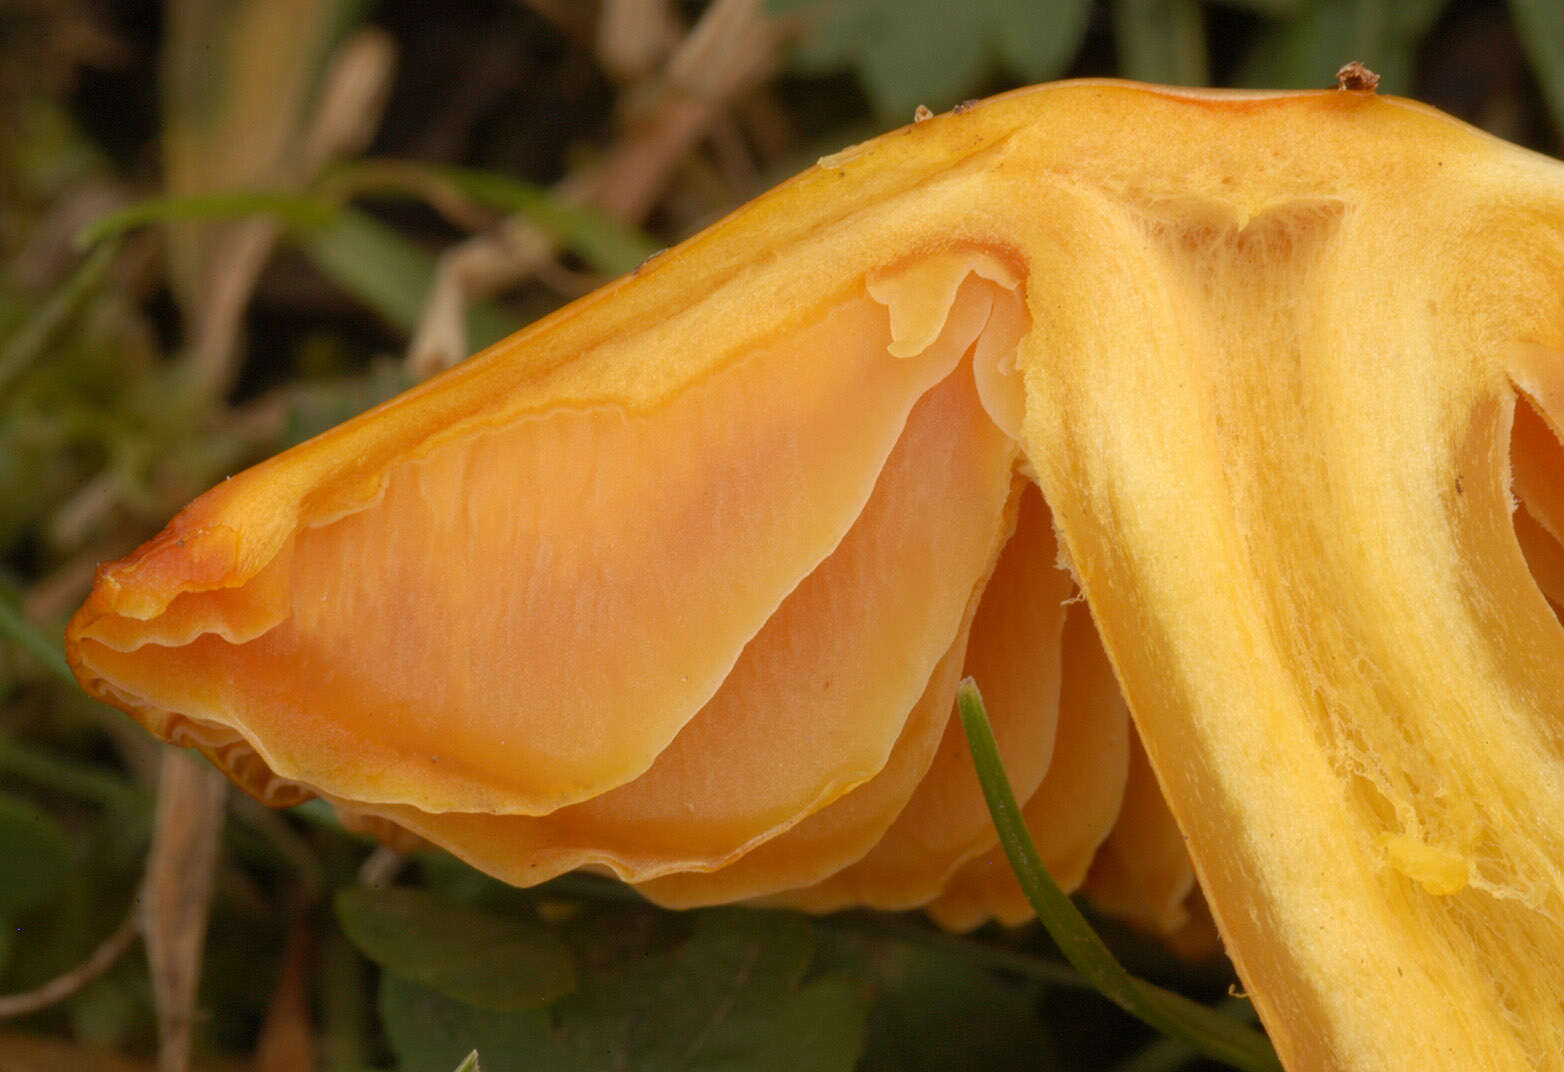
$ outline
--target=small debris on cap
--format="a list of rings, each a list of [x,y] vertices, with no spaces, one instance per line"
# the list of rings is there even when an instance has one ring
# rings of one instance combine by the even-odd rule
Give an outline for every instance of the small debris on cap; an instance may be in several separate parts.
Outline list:
[[[1374,92],[1380,82],[1380,76],[1355,59],[1342,66],[1336,74],[1337,86],[1338,90]]]

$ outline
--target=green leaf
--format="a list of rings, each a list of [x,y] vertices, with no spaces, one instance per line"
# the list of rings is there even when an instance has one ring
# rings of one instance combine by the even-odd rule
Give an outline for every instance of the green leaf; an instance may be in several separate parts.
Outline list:
[[[1509,0],[1509,9],[1517,30],[1519,39],[1529,58],[1546,102],[1556,130],[1564,135],[1564,5],[1555,0]]]
[[[865,1030],[865,1000],[858,987],[836,975],[803,982],[813,955],[813,933],[807,921],[786,915],[728,910],[695,914],[693,935],[674,951],[629,958],[609,967],[553,1007],[551,1018],[537,1012],[503,1015],[456,1001],[388,975],[382,990],[382,1016],[393,1051],[405,1070],[448,1067],[476,1048],[487,1072],[592,1072],[606,1068],[635,1069],[639,1072],[850,1072],[859,1057]]]
[[[692,937],[673,953],[645,959],[560,1005],[555,1037],[560,1053],[572,1059],[564,1068],[628,1067],[654,1072],[697,1069],[742,1071],[852,1069],[862,1044],[864,1013],[858,994],[842,979],[828,977],[800,985],[814,954],[813,932],[807,921],[793,915],[732,909],[698,914]]]
[[[966,9],[986,23],[989,44],[996,50],[1006,71],[1028,82],[1041,82],[1061,75],[1079,49],[1084,38],[1091,10],[1088,0],[985,0]],[[945,5],[960,10],[963,5]],[[938,6],[930,1],[929,8]]]
[[[54,895],[67,875],[70,865],[68,847],[64,833],[51,817],[30,803],[0,793],[0,921],[10,920],[22,913],[47,903]]]
[[[1276,23],[1262,35],[1240,69],[1237,80],[1239,85],[1274,88],[1329,88],[1337,70],[1349,60],[1358,60],[1381,76],[1380,92],[1407,93],[1412,87],[1417,45],[1447,5],[1449,0],[1409,0],[1389,5],[1380,0],[1315,0],[1302,6],[1295,17]]]
[[[434,257],[428,251],[367,214],[351,208],[340,209],[330,225],[295,235],[301,249],[325,275],[403,332],[412,332],[420,317],[434,276]],[[522,326],[521,318],[492,303],[481,303],[469,311],[468,329],[474,350],[506,336]]]
[[[1249,1072],[1281,1072],[1281,1065],[1267,1039],[1256,1031],[1190,999],[1131,976],[1102,941],[1073,903],[1052,879],[1037,852],[1012,791],[976,684],[968,677],[959,687],[957,704],[983,792],[1002,845],[1021,886],[1038,917],[1068,961],[1107,998],[1158,1031],[1188,1043],[1196,1051]]]
[[[537,921],[495,913],[417,889],[349,887],[336,892],[335,911],[346,935],[361,952],[387,970],[470,1004],[496,1010],[520,1010],[540,1007],[571,991],[576,982],[575,959],[556,930]]]
[[[770,0],[773,13],[800,17],[809,29],[794,55],[795,64],[809,70],[855,68],[878,114],[886,120],[906,123],[920,104],[940,111],[981,90],[981,82],[996,61],[1011,75],[1032,83],[1060,75],[1081,46],[1090,12],[1089,0],[974,0],[956,5],[945,0]]]
[[[870,1015],[868,1041],[859,1072],[946,1072],[957,1069],[980,1069],[984,1072],[1031,1072],[1052,1067],[1058,1046],[1039,1010],[1045,988],[1029,980],[997,975],[970,960],[898,943],[883,945],[875,959],[876,1000]]]
[[[503,1012],[475,1007],[393,974],[382,975],[379,1000],[380,1016],[391,1048],[404,1072],[426,1072],[454,1067],[472,1052],[477,1052],[486,1072],[530,1072],[548,1067],[536,1061],[536,1055],[549,1046],[549,1017],[540,1010]]]
[[[1113,9],[1113,22],[1121,73],[1130,78],[1160,84],[1204,86],[1210,81],[1204,22],[1199,0],[1117,0]]]

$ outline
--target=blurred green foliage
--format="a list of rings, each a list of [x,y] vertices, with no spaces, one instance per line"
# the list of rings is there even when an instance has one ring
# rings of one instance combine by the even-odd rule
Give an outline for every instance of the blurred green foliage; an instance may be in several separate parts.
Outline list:
[[[770,0],[795,35],[782,70],[750,95],[743,134],[699,146],[674,168],[649,217],[617,220],[560,191],[609,155],[640,100],[598,61],[586,5],[490,0],[445,5],[277,0],[37,0],[0,14],[0,426],[0,991],[23,991],[77,965],[131,908],[150,829],[154,748],[141,732],[60,680],[59,636],[99,561],[125,554],[203,488],[412,384],[401,355],[424,315],[441,253],[516,214],[560,247],[540,274],[471,303],[464,320],[474,346],[495,340],[692,231],[819,154],[912,115],[1026,82],[1079,74],[1253,86],[1329,86],[1340,64],[1356,58],[1383,75],[1382,91],[1416,93],[1504,136],[1555,151],[1564,121],[1564,7],[1553,0],[980,0]],[[253,1051],[274,1000],[290,920],[311,921],[310,996],[324,1070],[456,1068],[476,1046],[483,1068],[1090,1069],[1134,1060],[1147,1036],[1069,981],[1048,941],[1028,931],[945,940],[914,920],[894,930],[851,916],[826,922],[736,910],[669,917],[596,880],[564,880],[534,892],[511,891],[442,856],[419,856],[409,877],[431,892],[371,891],[354,885],[369,848],[316,805],[281,818],[241,804],[228,823],[204,983],[199,1061],[208,1068]],[[16,1024],[20,1031],[146,1057],[156,1043],[146,963],[135,953],[71,998]],[[1137,970],[1210,999],[1229,979],[1223,967],[1189,968],[1130,940]],[[388,85],[374,79],[385,56],[401,57]],[[672,5],[686,23],[705,5]],[[1066,1025],[1064,1007],[1093,1028]]]
[[[856,73],[881,119],[891,123],[906,122],[919,104],[942,111],[980,89],[993,66],[1022,84],[1049,80],[1062,74],[1079,48],[1092,10],[1091,0],[1050,0],[1044,3],[1018,3],[1013,0],[979,0],[958,4],[940,0],[844,0],[825,4],[815,0],[772,0],[771,9],[781,17],[800,16],[808,28],[792,58],[802,71],[826,71],[849,65]]]
[[[1358,59],[1381,76],[1381,92],[1408,94],[1416,92],[1418,50],[1452,6],[1451,0],[1231,0],[1221,4],[1189,0],[987,0],[974,4],[952,4],[931,0],[768,0],[771,10],[806,27],[793,60],[803,71],[853,70],[882,123],[904,123],[919,103],[940,112],[977,92],[1009,84],[1041,81],[1076,73],[1109,74],[1150,82],[1185,85],[1225,84],[1270,88],[1306,88],[1330,86],[1335,70],[1349,59]],[[1556,123],[1564,123],[1564,7],[1547,0],[1510,0],[1508,8]],[[1111,65],[1080,71],[1083,47],[1095,46],[1090,30],[1108,28]],[[1500,24],[1506,13],[1496,5],[1464,5],[1464,19]]]
[[[465,1003],[499,1011],[539,1009],[576,989],[576,960],[556,928],[517,915],[497,913],[427,891],[415,889],[354,887],[338,889],[334,901],[337,920],[350,940],[368,958],[391,973]]]
[[[793,915],[722,909],[691,915],[688,936],[674,939],[669,947],[642,951],[586,938],[599,963],[577,992],[553,1005],[551,1014],[497,1014],[390,973],[383,978],[380,997],[392,1048],[405,1072],[454,1066],[469,1049],[477,1048],[483,1068],[495,1072],[587,1072],[607,1068],[630,1068],[652,1072],[703,1069],[731,1072],[850,1072],[862,1047],[866,996],[861,987],[836,973],[808,977],[816,941],[809,923]]]

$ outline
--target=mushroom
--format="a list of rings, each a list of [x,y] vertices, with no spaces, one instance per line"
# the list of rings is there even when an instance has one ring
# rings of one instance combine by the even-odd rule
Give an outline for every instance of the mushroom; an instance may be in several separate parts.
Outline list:
[[[1358,91],[1280,94],[1177,90],[1092,80],[1018,91],[842,151],[641,269],[401,397],[212,489],[127,560],[106,566],[68,633],[70,659],[84,685],[168,740],[200,748],[244,788],[275,805],[319,794],[359,820],[413,832],[519,885],[582,866],[611,871],[670,905],[757,897],[814,908],[923,905],[955,927],[1018,915],[949,716],[957,680],[976,674],[1050,865],[1133,915],[1175,927],[1193,874],[1286,1066],[1295,1069],[1564,1068],[1564,278],[1564,168],[1413,103]]]

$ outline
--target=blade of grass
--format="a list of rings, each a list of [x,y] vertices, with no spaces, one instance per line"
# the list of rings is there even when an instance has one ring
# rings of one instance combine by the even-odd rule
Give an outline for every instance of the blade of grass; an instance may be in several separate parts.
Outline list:
[[[1113,1072],[1173,1072],[1200,1056],[1192,1048],[1181,1040],[1165,1037],[1154,1042],[1138,1053],[1115,1067]],[[1225,1014],[1238,1019],[1253,1019],[1254,1011],[1252,1003],[1242,996],[1228,996],[1215,1007]]]
[[[444,168],[442,173],[474,198],[510,212],[526,215],[599,270],[614,275],[628,271],[658,251],[661,246],[639,230],[624,225],[600,213],[570,204],[543,189],[510,177],[489,172]]]
[[[28,652],[57,677],[75,688],[76,680],[67,663],[60,647],[49,639],[25,617],[19,608],[6,596],[0,594],[0,634]]]
[[[108,773],[93,764],[21,744],[8,735],[0,734],[0,773],[11,779],[107,807],[117,808],[129,812],[150,812],[153,795],[127,778]]]
[[[330,223],[337,209],[332,203],[321,198],[278,191],[254,190],[217,192],[149,198],[135,203],[101,217],[82,229],[75,238],[78,248],[88,248],[104,240],[144,226],[173,221],[224,221],[259,215],[273,216],[287,226],[303,229],[322,228]]]
[[[299,246],[323,273],[397,328],[410,333],[418,323],[434,276],[435,257],[426,250],[368,214],[346,207],[338,212],[330,226],[300,234]],[[479,347],[504,337],[523,325],[522,318],[499,305],[482,302],[469,311],[469,338]]]
[[[49,344],[103,278],[117,251],[116,243],[108,243],[95,250],[42,302],[28,319],[0,345],[0,391],[4,389],[46,351]]]
[[[1267,1039],[1258,1032],[1188,998],[1133,977],[1112,954],[1073,903],[1049,875],[1028,832],[1008,781],[977,685],[969,677],[958,690],[958,707],[985,798],[1009,861],[1036,914],[1069,962],[1107,998],[1156,1030],[1186,1043],[1198,1052],[1249,1072],[1281,1072],[1281,1066]]]
[[[617,276],[632,269],[660,249],[660,244],[636,228],[621,223],[597,211],[568,202],[548,190],[506,175],[478,170],[431,166],[409,161],[381,160],[350,164],[334,172],[321,186],[338,197],[370,194],[412,196],[434,201],[453,193],[488,208],[526,217],[604,275]]]
[[[101,217],[77,233],[76,244],[86,249],[140,227],[174,221],[223,221],[259,215],[271,215],[293,231],[298,245],[328,276],[399,329],[410,332],[417,324],[434,273],[434,258],[428,252],[371,217],[323,195],[257,190],[149,198]],[[565,205],[545,192],[506,177],[449,169],[424,169],[475,199],[505,210],[526,212],[600,270],[615,275],[634,267],[657,249],[650,239],[591,212]],[[523,324],[523,319],[494,303],[481,303],[470,312],[469,336],[478,348],[509,335]],[[79,270],[63,300],[76,301],[74,295],[99,275],[112,251],[106,244]],[[11,354],[21,344],[9,343],[0,352],[0,384],[39,347],[30,345],[20,357]]]

